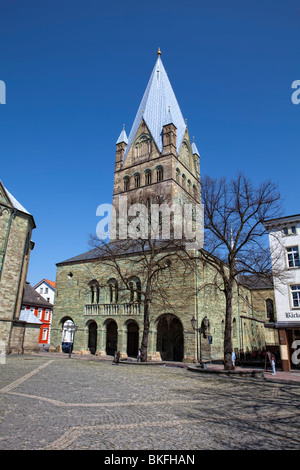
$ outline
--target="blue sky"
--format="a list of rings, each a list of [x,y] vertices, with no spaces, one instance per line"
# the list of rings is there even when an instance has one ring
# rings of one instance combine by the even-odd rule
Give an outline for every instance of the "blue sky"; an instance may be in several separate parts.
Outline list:
[[[0,79],[6,83],[6,105],[0,105],[0,178],[5,186],[34,217],[37,225],[32,238],[36,245],[31,257],[28,278],[33,285],[43,278],[55,280],[57,263],[88,250],[89,233],[95,233],[97,222],[96,209],[99,204],[112,202],[115,144],[124,123],[128,134],[157,57],[157,48],[161,48],[163,62],[184,116],[187,120],[190,136],[194,136],[201,158],[201,174],[230,177],[240,170],[257,183],[270,178],[278,184],[282,194],[285,215],[299,213],[299,182],[300,106],[292,103],[292,82],[300,79],[299,45],[300,41],[300,2],[292,0],[229,1],[219,0],[153,1],[149,2],[131,1],[62,0],[42,1],[2,0],[0,18]]]

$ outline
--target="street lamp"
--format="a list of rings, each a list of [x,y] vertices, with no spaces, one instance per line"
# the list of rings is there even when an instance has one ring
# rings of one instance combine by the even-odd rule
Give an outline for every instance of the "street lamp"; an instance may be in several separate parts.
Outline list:
[[[204,368],[205,366],[202,361],[202,356],[201,339],[202,333],[205,339],[206,337],[206,330],[208,329],[209,325],[209,321],[206,315],[202,321],[201,326],[200,328],[197,328],[197,321],[193,315],[193,317],[191,320],[192,328],[199,333],[200,343],[200,359],[199,363],[201,368]]]
[[[69,327],[70,335],[69,352],[69,358],[71,358],[72,347],[74,342],[75,335],[75,331],[79,330],[78,329],[78,325],[75,325],[73,322]]]

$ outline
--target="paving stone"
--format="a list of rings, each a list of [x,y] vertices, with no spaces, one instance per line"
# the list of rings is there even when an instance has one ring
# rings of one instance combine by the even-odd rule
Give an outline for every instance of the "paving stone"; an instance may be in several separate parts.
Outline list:
[[[199,375],[183,368],[174,368],[162,366],[128,367],[105,361],[90,361],[64,357],[34,357],[29,360],[23,356],[8,356],[6,364],[0,366],[0,408],[1,422],[0,449],[22,450],[39,449],[61,449],[146,450],[259,449],[300,449],[299,419],[300,409],[300,386],[296,383],[274,383],[258,378],[245,378]]]

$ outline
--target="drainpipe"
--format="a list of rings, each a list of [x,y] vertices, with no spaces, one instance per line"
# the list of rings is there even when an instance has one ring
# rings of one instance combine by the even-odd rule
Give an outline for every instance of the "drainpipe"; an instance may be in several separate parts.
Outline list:
[[[0,209],[0,218],[2,215],[4,210],[8,210],[6,211],[9,212],[9,217],[6,223],[4,239],[2,248],[0,252],[0,277],[1,279],[2,270],[4,262],[5,255],[8,243],[8,241],[11,225],[12,215],[12,211],[6,208],[2,209]]]
[[[198,330],[199,325],[198,314],[199,316],[198,309],[198,265],[197,261],[198,257],[198,252],[199,251],[195,250],[196,258],[196,274],[195,278],[196,288],[196,312],[197,328]],[[198,332],[196,336],[197,340],[197,361],[199,364],[199,353],[198,336]]]

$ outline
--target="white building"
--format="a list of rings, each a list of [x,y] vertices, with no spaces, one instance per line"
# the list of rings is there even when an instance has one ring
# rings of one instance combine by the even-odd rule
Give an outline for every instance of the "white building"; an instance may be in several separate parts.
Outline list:
[[[53,305],[54,304],[55,290],[55,283],[56,282],[45,279],[44,279],[34,286],[34,288],[39,295],[40,295],[46,300]]]
[[[273,279],[275,300],[277,317],[273,324],[268,325],[278,330],[280,347],[281,360],[283,370],[289,370],[295,367],[300,367],[300,354],[296,353],[300,345],[300,249],[300,214],[269,220],[264,224],[269,233],[269,238],[271,253],[272,264],[274,275]],[[277,272],[281,274],[277,276]]]

